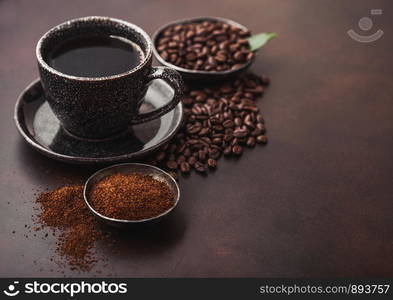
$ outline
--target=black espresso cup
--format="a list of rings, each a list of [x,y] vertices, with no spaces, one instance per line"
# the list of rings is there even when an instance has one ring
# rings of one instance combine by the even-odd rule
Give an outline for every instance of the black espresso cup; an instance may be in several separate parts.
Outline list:
[[[53,28],[43,35],[37,44],[36,53],[41,81],[47,100],[53,111],[60,121],[65,130],[79,137],[96,139],[109,138],[120,133],[133,125],[156,119],[174,108],[180,101],[183,89],[183,83],[180,74],[172,69],[164,67],[152,67],[152,43],[147,33],[137,26],[127,22],[113,18],[92,16],[70,20]],[[49,62],[51,53],[59,44],[66,40],[89,34],[111,37],[115,36],[129,41],[138,46],[141,53],[141,57],[136,66],[118,74],[94,77],[76,76],[57,70],[55,66],[51,66]],[[148,88],[149,82],[156,79],[161,79],[170,85],[174,92],[172,100],[164,106],[145,113],[139,113],[139,109]]]

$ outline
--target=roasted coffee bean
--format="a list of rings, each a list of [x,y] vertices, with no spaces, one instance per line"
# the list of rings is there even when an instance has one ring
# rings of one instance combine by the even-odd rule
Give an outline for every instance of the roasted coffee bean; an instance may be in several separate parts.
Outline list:
[[[207,146],[211,144],[211,139],[208,137],[203,137],[199,139],[207,145]]]
[[[191,134],[196,134],[201,130],[202,126],[198,123],[193,125],[192,125],[187,128],[187,132]]]
[[[176,161],[178,165],[179,165],[184,162],[186,161],[186,157],[182,155],[180,155],[177,159]]]
[[[224,129],[225,128],[221,125],[214,125],[213,128],[215,131],[223,131]]]
[[[179,165],[175,162],[177,161],[171,160],[169,161],[168,161],[166,165],[168,169],[172,170],[176,170],[178,166]]]
[[[234,52],[235,52],[240,48],[240,44],[236,43],[232,44],[229,46],[229,51],[233,53]]]
[[[213,144],[217,145],[221,145],[222,143],[222,139],[218,137],[216,139],[215,137],[212,141]]]
[[[234,127],[234,122],[231,120],[226,120],[225,122],[224,120],[223,127],[226,128],[230,128]]]
[[[264,123],[265,122],[263,116],[259,114],[256,116],[256,121],[260,123]]]
[[[208,134],[210,130],[208,130],[210,129],[206,127],[204,128],[203,128],[199,131],[198,135],[200,136],[204,136]]]
[[[197,160],[195,156],[191,156],[188,160],[188,162],[192,167],[197,161]]]
[[[262,123],[257,123],[256,128],[257,126],[257,130],[258,129],[263,133],[265,133],[266,129],[264,124]]]
[[[223,139],[225,142],[229,142],[234,138],[233,134],[225,134],[223,138]]]
[[[198,152],[198,157],[199,161],[204,161],[206,160],[207,152],[208,151],[200,150]]]
[[[215,159],[209,158],[207,162],[208,166],[211,168],[216,168],[217,166],[217,161]]]
[[[226,61],[227,60],[227,56],[223,54],[218,54],[213,58],[216,58],[214,59],[220,63],[222,63]]]
[[[216,149],[217,148],[214,148],[210,149],[209,153],[209,157],[217,160],[220,156],[221,155],[220,150]]]
[[[256,141],[261,144],[266,144],[268,140],[266,136],[264,135],[260,135],[256,137]]]
[[[240,51],[238,51],[234,53],[233,57],[236,61],[241,62],[245,61],[246,60],[246,56]]]
[[[195,100],[198,102],[204,102],[206,99],[206,95],[203,93],[201,93],[195,97]]]
[[[271,84],[270,83],[270,78],[268,76],[262,75],[261,78],[262,84],[267,85]]]
[[[195,145],[200,143],[200,141],[196,139],[190,139],[189,141],[188,139],[188,144],[191,145]]]
[[[252,112],[259,112],[259,108],[256,106],[246,105],[245,107],[244,105],[244,110],[245,110]]]
[[[194,166],[195,170],[201,173],[205,173],[206,172],[206,168],[204,164],[198,161],[197,161]]]
[[[254,127],[255,129],[255,125],[253,121],[252,122],[252,118],[251,114],[248,114],[244,119],[244,124],[249,127],[253,129]]]
[[[259,129],[258,128],[254,129],[251,133],[251,135],[255,137],[261,135],[263,132]]]
[[[231,68],[233,70],[241,68],[243,65],[244,64],[236,63],[238,64],[234,64]]]
[[[246,142],[246,145],[249,147],[254,147],[256,143],[256,139],[255,138],[251,136],[250,138],[249,136]]]
[[[242,146],[238,145],[234,145],[232,148],[232,152],[236,155],[241,155],[243,151],[243,150]]]
[[[202,111],[201,107],[198,106],[194,106],[191,111],[194,115],[198,115],[202,114]]]
[[[237,128],[236,130],[235,128],[233,135],[235,136],[233,137],[239,138],[243,138],[247,136],[248,134],[248,130],[243,128]]]
[[[234,119],[234,124],[237,126],[241,126],[242,125],[242,121],[241,118],[237,117]]]
[[[182,162],[180,165],[180,171],[183,173],[189,173],[190,171],[190,167],[189,163],[185,162]]]
[[[186,56],[186,59],[189,61],[195,61],[197,57],[194,53],[190,52],[192,53],[188,53]]]

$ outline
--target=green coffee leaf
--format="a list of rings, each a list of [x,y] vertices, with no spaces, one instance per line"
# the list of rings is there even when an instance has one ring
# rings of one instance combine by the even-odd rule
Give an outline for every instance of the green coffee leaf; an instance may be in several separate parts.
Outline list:
[[[278,35],[277,33],[262,33],[254,35],[253,35],[247,39],[249,43],[249,47],[251,51],[253,51],[257,50],[263,46],[270,40]]]

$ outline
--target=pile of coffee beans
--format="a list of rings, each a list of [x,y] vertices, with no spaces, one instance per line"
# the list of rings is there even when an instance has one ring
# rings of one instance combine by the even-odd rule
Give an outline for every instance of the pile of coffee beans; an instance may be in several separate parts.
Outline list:
[[[165,60],[177,66],[193,70],[216,71],[223,71],[237,69],[254,57],[254,53],[250,51],[247,39],[250,35],[249,31],[242,30],[241,28],[218,21],[204,21],[179,25],[171,26],[164,30],[158,39],[156,47],[161,57]]]
[[[161,150],[150,163],[156,164],[170,171],[172,176],[177,177],[178,169],[183,173],[188,173],[193,169],[200,173],[206,173],[209,169],[217,168],[217,160],[222,156],[241,156],[245,147],[253,148],[256,144],[267,144],[267,139],[265,132],[265,122],[255,102],[257,98],[261,97],[266,87],[269,83],[269,78],[265,76],[257,76],[253,74],[243,74],[228,83],[201,89],[188,89],[183,100],[185,115],[185,122],[183,127],[177,134],[174,139]]]

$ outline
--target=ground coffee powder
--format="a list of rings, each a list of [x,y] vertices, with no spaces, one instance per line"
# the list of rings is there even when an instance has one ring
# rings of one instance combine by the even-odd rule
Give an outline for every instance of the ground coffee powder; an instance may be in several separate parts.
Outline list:
[[[76,185],[74,186],[65,186],[39,195],[36,201],[40,206],[40,212],[37,220],[40,225],[37,229],[48,227],[52,229],[54,234],[57,238],[57,251],[61,257],[65,258],[72,269],[76,269],[84,271],[90,270],[97,260],[96,255],[93,250],[94,243],[100,240],[110,240],[109,233],[100,230],[96,220],[88,209],[83,198],[83,185]]]
[[[138,220],[145,219],[157,216],[171,208],[174,204],[174,196],[167,184],[155,179],[151,176],[137,173],[129,174],[121,174],[120,173],[106,177],[93,186],[90,192],[90,202],[95,210],[103,215],[113,218],[127,220]]]

